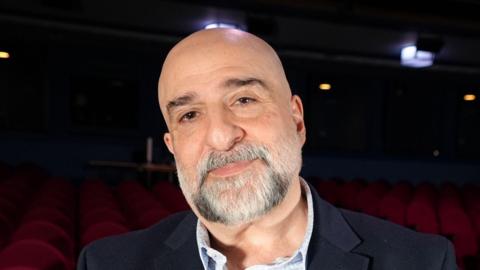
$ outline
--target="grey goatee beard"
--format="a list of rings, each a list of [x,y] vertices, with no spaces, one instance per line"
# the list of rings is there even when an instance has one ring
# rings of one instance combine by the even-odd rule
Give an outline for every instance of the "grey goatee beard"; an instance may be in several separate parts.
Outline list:
[[[209,221],[229,225],[235,225],[250,222],[266,214],[283,201],[294,177],[301,165],[301,148],[292,143],[281,144],[280,142],[277,157],[273,158],[271,153],[264,145],[242,144],[236,146],[231,152],[211,152],[207,157],[203,159],[197,167],[197,181],[190,181],[184,176],[182,167],[177,163],[179,181],[182,189],[188,200],[195,205],[200,215]],[[265,169],[257,170],[248,170],[240,174],[206,182],[209,171],[237,161],[251,161],[259,160],[264,164]]]

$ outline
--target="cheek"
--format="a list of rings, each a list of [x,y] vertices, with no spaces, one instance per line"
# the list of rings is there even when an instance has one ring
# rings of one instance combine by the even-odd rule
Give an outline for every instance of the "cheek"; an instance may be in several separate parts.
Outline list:
[[[196,136],[198,136],[204,127],[204,121],[198,121],[194,122],[181,125],[176,125],[171,134],[175,134],[177,141],[186,141],[191,140]]]
[[[196,149],[200,147],[200,143],[202,142],[205,135],[206,126],[205,125],[205,121],[203,119],[199,119],[199,120],[189,123],[181,125],[177,125],[171,133],[173,138],[174,146],[177,149],[181,150],[182,153],[189,152],[194,153]]]
[[[195,173],[196,167],[200,159],[202,146],[201,145],[201,140],[198,138],[194,138],[195,132],[190,134],[175,134],[173,144],[174,152],[174,156],[176,161],[188,175]]]
[[[268,145],[274,144],[278,142],[286,136],[291,136],[295,129],[295,126],[291,120],[290,122],[291,116],[274,111],[267,111],[260,117],[254,120],[249,120],[244,122],[244,126],[246,131],[250,138],[259,142],[264,143]]]
[[[237,107],[233,107],[232,110],[233,115],[238,118],[241,119],[256,119],[262,116],[265,112],[265,108],[262,106],[258,104],[252,104],[247,108]]]

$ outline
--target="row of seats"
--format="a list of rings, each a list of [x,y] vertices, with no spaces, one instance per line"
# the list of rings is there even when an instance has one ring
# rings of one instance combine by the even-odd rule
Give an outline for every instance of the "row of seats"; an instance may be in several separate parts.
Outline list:
[[[150,191],[137,181],[125,180],[114,186],[107,185],[102,179],[85,179],[78,188],[66,179],[49,177],[45,172],[38,168],[30,166],[21,166],[13,170],[0,164],[0,269],[9,269],[9,267],[29,267],[33,269],[74,269],[78,254],[82,247],[97,239],[151,226],[172,213],[190,208],[177,185],[164,181],[157,182]],[[479,186],[467,185],[461,189],[451,184],[445,184],[440,189],[431,184],[425,183],[415,186],[407,182],[402,182],[391,185],[385,181],[366,182],[361,180],[345,181],[338,179],[323,180],[319,178],[306,179],[313,184],[324,199],[337,206],[383,218],[421,232],[445,235],[451,239],[455,246],[458,262],[462,269],[475,269],[478,256],[478,242],[480,234],[480,190]]]
[[[115,195],[112,189],[100,180],[89,180],[91,181],[86,181],[81,185],[79,195],[79,236],[80,245],[84,246],[97,239],[111,235],[119,234],[127,232],[130,230],[127,220]]]
[[[158,182],[153,188],[151,192],[137,181],[133,180],[127,180],[123,181],[117,186],[113,188],[107,185],[100,179],[90,179],[83,182],[80,189],[80,206],[79,211],[81,230],[81,245],[83,246],[99,238],[132,230],[143,229],[153,225],[162,219],[175,212],[190,209],[178,187],[166,181]]]
[[[74,236],[75,230],[75,189],[70,182],[57,178],[49,178],[45,171],[33,166],[20,166],[14,173],[0,169],[1,174],[4,178],[0,183],[0,218],[1,236],[0,269],[74,269],[76,253]]]
[[[78,187],[66,179],[50,177],[43,171],[34,167],[21,167],[9,172],[0,165],[0,224],[0,269],[37,269],[74,270],[80,249],[92,241],[111,235],[116,235],[151,226],[174,212],[189,209],[178,187],[168,182],[160,182],[150,191],[137,181],[131,180],[123,181],[114,188],[101,179],[87,179]]]
[[[480,231],[480,187],[472,185],[465,185],[462,190],[450,183],[445,184],[438,189],[430,183],[423,183],[414,187],[411,183],[401,182],[391,185],[384,181],[367,182],[362,180],[350,181],[342,181],[338,179],[323,180],[319,178],[310,178],[311,181],[324,199],[337,206],[386,219],[403,226],[409,227],[420,232],[444,235],[452,241],[455,247],[457,262],[462,269],[476,269],[480,261],[479,249]]]

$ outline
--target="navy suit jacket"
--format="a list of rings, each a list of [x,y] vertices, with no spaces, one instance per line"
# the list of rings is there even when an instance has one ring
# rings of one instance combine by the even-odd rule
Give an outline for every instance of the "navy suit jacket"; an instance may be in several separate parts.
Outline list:
[[[457,269],[452,244],[446,239],[440,236],[418,233],[403,227],[363,214],[337,208],[320,198],[312,187],[312,193],[314,209],[314,227],[307,255],[307,269],[336,270],[448,270]],[[174,215],[147,229],[107,238],[96,241],[84,248],[80,255],[77,270],[156,270],[203,269],[196,241],[196,233],[197,217],[190,211]]]

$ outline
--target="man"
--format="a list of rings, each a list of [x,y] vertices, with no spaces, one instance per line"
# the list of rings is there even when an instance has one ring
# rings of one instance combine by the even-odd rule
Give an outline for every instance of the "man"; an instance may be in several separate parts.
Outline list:
[[[148,229],[98,241],[84,249],[79,259],[78,269],[100,270],[113,269],[230,269],[379,269],[456,269],[452,244],[438,236],[420,234],[372,217],[336,208],[319,198],[317,194],[299,175],[301,167],[301,150],[306,138],[302,102],[298,96],[292,96],[281,62],[272,48],[259,38],[239,30],[214,29],[196,32],[178,43],[167,56],[159,80],[159,99],[161,110],[169,129],[163,139],[176,161],[181,188],[193,211],[177,214]]]

